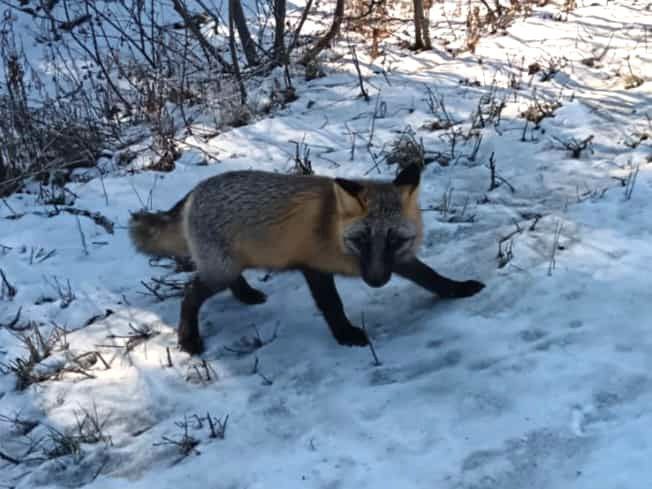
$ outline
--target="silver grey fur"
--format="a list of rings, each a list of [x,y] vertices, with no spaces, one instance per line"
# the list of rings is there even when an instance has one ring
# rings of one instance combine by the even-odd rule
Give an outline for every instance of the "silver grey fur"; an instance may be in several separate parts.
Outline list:
[[[197,265],[200,278],[212,287],[224,288],[242,272],[237,264],[233,262],[230,247],[244,237],[257,237],[255,233],[263,233],[272,216],[283,216],[284,212],[290,205],[292,196],[313,189],[317,192],[330,180],[326,178],[310,176],[291,176],[258,171],[235,171],[221,174],[202,181],[192,192],[190,202],[186,212],[185,232],[193,260]]]

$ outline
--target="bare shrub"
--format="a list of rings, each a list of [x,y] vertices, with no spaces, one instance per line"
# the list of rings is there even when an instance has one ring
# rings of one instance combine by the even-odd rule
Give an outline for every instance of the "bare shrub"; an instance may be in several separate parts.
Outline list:
[[[72,456],[74,461],[79,461],[82,455],[82,445],[102,443],[108,446],[112,444],[111,437],[105,433],[104,429],[111,416],[99,412],[97,407],[94,402],[90,408],[86,408],[82,407],[74,412],[75,418],[75,426],[64,430],[57,429],[52,426],[47,426],[47,434],[43,443],[42,453],[46,458],[51,459],[67,456]]]
[[[587,150],[591,154],[593,153],[592,142],[594,138],[594,134],[592,134],[578,141],[576,138],[571,138],[567,140],[563,140],[554,136],[552,138],[569,152],[570,156],[575,159],[579,159],[581,156],[583,151]]]
[[[44,375],[36,369],[37,365],[52,354],[53,350],[61,337],[61,331],[56,328],[51,331],[49,335],[45,336],[41,333],[40,326],[33,323],[31,330],[17,335],[27,353],[25,357],[15,359],[0,365],[3,371],[14,373],[16,377],[16,389],[20,391],[35,383],[44,380]]]
[[[256,44],[248,33],[246,22],[268,22],[264,19],[246,19],[239,0],[230,0],[241,48],[228,62],[228,45],[220,30],[226,24],[213,0],[198,0],[191,5],[204,11],[190,12],[191,2],[175,0],[172,6],[179,19],[176,23],[161,15],[161,2],[70,0],[32,2],[39,8],[26,8],[6,2],[8,9],[0,25],[0,95],[0,195],[15,191],[25,177],[34,176],[47,184],[53,172],[64,169],[67,176],[73,168],[94,165],[105,149],[129,145],[122,139],[131,125],[144,124],[150,131],[150,148],[154,154],[152,169],[171,171],[180,153],[177,135],[182,127],[192,135],[195,120],[213,118],[215,128],[247,124],[252,118],[252,109],[244,104],[246,94],[243,81],[267,72],[277,61],[258,44],[268,42],[264,35],[265,25],[256,26],[263,36]],[[47,54],[48,80],[42,81],[19,47],[26,43],[14,29],[18,16],[33,16],[34,38],[28,41],[41,44]],[[285,58],[285,30],[279,27],[275,30],[282,39],[274,40],[277,58]],[[234,68],[241,53],[248,60],[247,73]],[[278,2],[275,18],[284,19],[285,5]],[[293,41],[288,47],[288,52],[297,44],[298,27]],[[207,36],[211,28],[215,36]]]
[[[352,0],[348,6],[349,24],[349,30],[361,34],[363,39],[371,43],[371,56],[376,57],[380,55],[380,44],[384,39],[388,38],[397,27],[390,22],[389,2],[386,0],[381,0],[374,2],[370,2],[362,0]]]
[[[535,94],[534,94],[532,103],[521,113],[521,117],[535,124],[535,128],[538,128],[543,119],[553,117],[556,110],[560,108],[562,104],[559,100],[553,100],[549,101],[543,100],[539,100]]]
[[[629,56],[627,56],[626,59],[628,69],[628,73],[622,75],[623,80],[625,89],[632,89],[638,87],[644,83],[644,79],[635,73],[634,72],[631,65]]]
[[[422,141],[417,141],[415,137],[414,132],[411,128],[407,128],[393,141],[390,150],[386,156],[386,162],[391,165],[397,165],[401,168],[406,168],[415,164],[422,168],[425,164],[424,159],[425,150]]]
[[[166,436],[162,436],[162,441],[156,443],[152,446],[172,446],[177,448],[182,458],[184,458],[192,454],[200,455],[200,453],[196,448],[200,442],[198,439],[189,434],[189,426],[187,417],[184,417],[184,421],[177,423],[177,425],[182,431],[181,436],[175,439]]]
[[[501,4],[499,0],[488,0],[481,0],[474,5],[469,2],[466,18],[466,38],[465,45],[466,49],[473,53],[476,49],[478,43],[483,35],[502,33],[506,33],[506,29],[519,17],[526,17],[532,15],[532,7],[541,3],[541,0],[510,0],[509,6]]]
[[[47,183],[53,171],[63,169],[68,172],[75,168],[94,165],[108,136],[106,129],[89,108],[85,100],[76,93],[52,95],[43,92],[40,103],[29,103],[40,83],[30,66],[23,52],[16,46],[11,23],[6,19],[0,31],[0,58],[3,70],[0,80],[0,88],[5,87],[0,96],[0,139],[3,143],[0,147],[0,196],[8,194],[18,188],[23,176],[29,175],[38,177],[40,181]]]

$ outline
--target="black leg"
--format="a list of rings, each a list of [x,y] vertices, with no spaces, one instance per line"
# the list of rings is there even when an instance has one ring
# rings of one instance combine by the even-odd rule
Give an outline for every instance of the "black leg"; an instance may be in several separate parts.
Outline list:
[[[364,346],[368,344],[367,336],[363,330],[352,325],[344,313],[342,302],[335,286],[333,275],[313,270],[302,270],[312,295],[318,307],[323,314],[333,335],[339,344],[351,346]]]
[[[203,345],[198,326],[198,317],[200,308],[205,301],[223,288],[216,287],[210,287],[200,280],[199,276],[195,276],[186,286],[184,293],[184,297],[181,306],[181,312],[178,333],[178,342],[182,350],[187,352],[192,355],[201,353],[203,350]]]
[[[244,277],[241,275],[230,285],[230,289],[236,299],[245,304],[252,305],[265,303],[267,297],[265,293],[250,286]]]
[[[420,286],[434,293],[443,298],[460,298],[472,296],[484,288],[484,284],[475,280],[457,281],[450,279],[439,274],[415,257],[412,261],[405,263],[398,263],[394,265],[393,272],[416,283]]]

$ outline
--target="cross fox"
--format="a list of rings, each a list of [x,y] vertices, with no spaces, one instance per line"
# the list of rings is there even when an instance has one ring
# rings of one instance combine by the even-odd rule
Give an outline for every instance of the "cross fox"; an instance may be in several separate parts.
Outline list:
[[[475,280],[456,281],[438,274],[415,256],[423,234],[418,198],[420,168],[414,165],[403,169],[393,181],[333,179],[320,176],[285,175],[258,171],[233,171],[214,176],[203,181],[168,211],[152,213],[141,211],[132,215],[129,228],[131,239],[139,251],[153,256],[190,257],[196,266],[198,272],[185,288],[177,337],[181,349],[191,354],[199,354],[203,348],[198,326],[198,313],[203,303],[213,295],[228,288],[238,300],[246,304],[259,304],[266,300],[265,294],[249,285],[242,274],[243,270],[253,268],[302,271],[315,301],[337,342],[342,345],[363,346],[369,343],[364,329],[353,326],[345,314],[334,280],[334,275],[359,276],[371,287],[384,286],[394,272],[443,298],[459,298],[471,296],[483,289],[484,284]]]

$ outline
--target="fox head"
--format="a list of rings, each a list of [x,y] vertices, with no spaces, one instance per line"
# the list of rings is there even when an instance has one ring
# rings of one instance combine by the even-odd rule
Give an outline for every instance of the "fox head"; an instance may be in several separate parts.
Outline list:
[[[391,277],[393,267],[395,263],[408,261],[413,258],[420,243],[422,232],[421,216],[418,204],[418,192],[420,177],[420,168],[416,165],[411,165],[400,172],[393,182],[357,181],[342,179],[335,179],[334,184],[340,228],[341,245],[345,253],[358,258],[361,277],[371,287],[380,287],[387,283]]]

